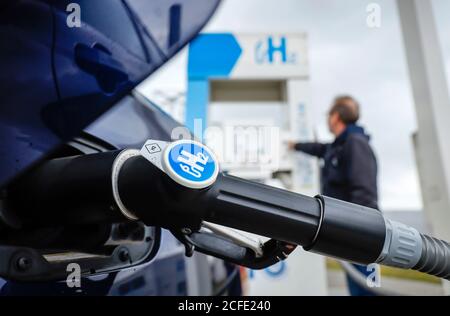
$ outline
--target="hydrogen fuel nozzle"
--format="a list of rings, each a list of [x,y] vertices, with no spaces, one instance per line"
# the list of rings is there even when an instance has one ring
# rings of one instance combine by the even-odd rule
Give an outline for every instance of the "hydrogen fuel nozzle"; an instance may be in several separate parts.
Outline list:
[[[212,151],[201,143],[190,140],[171,142],[148,140],[140,151],[133,149],[49,160],[31,172],[15,186],[11,193],[11,202],[21,219],[32,225],[44,225],[94,221],[142,221],[147,225],[167,228],[185,245],[188,256],[195,250],[255,269],[264,268],[284,259],[299,245],[308,251],[363,265],[375,263],[406,269],[413,269],[450,280],[450,246],[447,242],[421,234],[416,229],[384,217],[380,211],[319,195],[311,197],[234,177],[220,171],[218,160]],[[269,238],[267,242],[261,243],[241,231]]]

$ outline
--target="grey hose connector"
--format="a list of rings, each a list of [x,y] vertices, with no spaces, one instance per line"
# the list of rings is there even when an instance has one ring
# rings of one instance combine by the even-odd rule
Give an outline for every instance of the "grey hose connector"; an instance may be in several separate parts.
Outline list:
[[[386,228],[386,235],[383,250],[376,262],[383,265],[406,269],[413,269],[431,275],[448,280],[450,280],[450,243],[421,234],[414,228],[408,226],[385,218]]]
[[[383,265],[405,269],[411,269],[418,263],[421,257],[423,248],[422,243],[422,239],[420,233],[414,228],[401,223],[385,219],[386,233],[384,247],[379,257],[376,262]]]
[[[450,280],[450,244],[444,241],[431,237],[421,234],[422,244],[422,254],[419,261],[412,269],[435,276],[443,279]]]

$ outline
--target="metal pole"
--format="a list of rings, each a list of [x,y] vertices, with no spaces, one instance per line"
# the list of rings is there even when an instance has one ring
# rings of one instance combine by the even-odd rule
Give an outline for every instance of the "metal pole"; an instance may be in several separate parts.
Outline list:
[[[434,233],[441,238],[450,240],[450,126],[449,122],[450,116],[450,101],[445,70],[445,65],[439,40],[431,1],[425,0],[397,0],[403,36],[418,124],[418,133],[414,136],[415,147],[425,211],[430,222]],[[450,294],[450,284],[445,281],[445,287],[448,294]]]

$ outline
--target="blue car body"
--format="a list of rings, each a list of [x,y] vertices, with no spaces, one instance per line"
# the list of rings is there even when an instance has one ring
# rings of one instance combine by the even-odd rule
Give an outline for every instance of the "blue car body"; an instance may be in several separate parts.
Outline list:
[[[131,95],[132,89],[188,43],[202,28],[218,6],[219,0],[112,0],[107,2],[99,0],[5,0],[0,5],[0,142],[0,189],[5,187],[46,158],[52,155],[73,138],[81,136],[108,148],[139,148],[149,138],[169,140],[171,129],[179,125],[152,103],[139,100]],[[113,273],[91,277],[81,294],[120,295],[187,295],[183,248],[170,233],[163,230],[159,252],[151,261],[140,266]],[[74,294],[62,282],[25,284],[0,280],[0,294],[8,295]],[[74,2],[81,10],[81,27],[70,27],[68,21],[77,12],[70,10]]]

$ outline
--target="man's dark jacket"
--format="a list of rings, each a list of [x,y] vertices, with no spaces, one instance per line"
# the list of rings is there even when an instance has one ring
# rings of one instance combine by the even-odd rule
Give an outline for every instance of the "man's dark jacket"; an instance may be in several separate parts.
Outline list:
[[[373,208],[378,209],[377,178],[377,162],[374,153],[369,144],[370,137],[366,135],[363,128],[355,125],[349,125],[345,131],[340,135],[336,139],[332,144],[308,143],[297,143],[294,149],[323,159],[324,163],[321,171],[322,194],[330,197]]]

